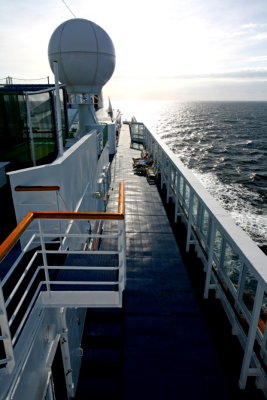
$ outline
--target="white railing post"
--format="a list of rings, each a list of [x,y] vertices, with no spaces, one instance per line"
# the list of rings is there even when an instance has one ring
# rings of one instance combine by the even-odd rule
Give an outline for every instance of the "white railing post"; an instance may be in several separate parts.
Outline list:
[[[166,164],[167,162],[167,203],[169,203],[169,201],[171,189],[170,190],[171,184],[171,164],[169,160],[167,158]]]
[[[210,238],[210,242],[208,254],[208,261],[206,275],[205,279],[204,298],[207,299],[208,297],[210,287],[211,277],[212,265],[213,261],[213,257],[215,238],[215,225],[214,220],[213,218],[211,223]]]
[[[61,210],[60,203],[60,199],[61,199],[63,203],[65,206],[66,208],[66,205],[64,204],[64,200],[61,196],[59,191],[57,190],[55,193],[56,198],[57,210],[59,213]],[[59,219],[58,224],[59,228],[59,232],[60,248],[63,249],[63,244],[64,240],[62,235],[60,234],[63,232],[61,219]],[[66,211],[68,211],[67,208]]]
[[[163,185],[165,180],[164,171],[164,166],[163,157],[161,149],[160,150],[158,145],[158,158],[160,167],[159,167],[161,175],[161,189],[163,189]]]
[[[5,350],[6,358],[7,359],[4,359],[0,360],[0,364],[5,364],[7,365],[7,369],[10,373],[11,372],[15,365],[13,348],[10,330],[9,328],[8,317],[6,311],[4,298],[2,290],[2,288],[0,285],[0,321],[1,333],[0,340],[3,341],[3,345]]]
[[[220,252],[219,267],[220,269],[223,268],[224,263],[225,259],[226,243],[226,241],[224,237],[222,237],[222,240]]]
[[[174,222],[177,223],[178,212],[179,206],[179,196],[180,180],[180,173],[179,175],[177,168],[176,171],[176,177],[175,194],[175,209]]]
[[[160,173],[161,177],[161,181],[159,182],[162,182],[162,166],[160,158],[160,147],[156,141],[154,141],[153,145],[156,150],[157,158],[157,169]]]
[[[38,225],[39,229],[40,237],[41,250],[43,259],[45,276],[47,290],[50,296],[51,294],[51,293],[49,281],[49,275],[47,258],[45,244],[40,220],[38,220]]]
[[[237,301],[239,304],[242,300],[243,293],[245,285],[245,277],[247,269],[246,268],[244,262],[243,262],[240,268],[239,276],[238,280],[237,289]]]
[[[190,188],[189,208],[188,215],[187,233],[186,244],[186,252],[190,251],[189,250],[190,245],[191,241],[192,224],[193,208],[193,192]]]
[[[157,174],[159,171],[159,163],[158,156],[159,158],[158,153],[158,145],[156,149],[156,145],[153,141],[151,137],[151,147],[153,154],[153,158]]]
[[[181,174],[177,171],[178,176],[177,181],[177,185],[176,202],[176,206],[177,204],[176,211],[176,220],[177,222],[177,217],[180,216],[181,216],[182,219],[183,213],[181,205],[183,204],[183,198],[180,191],[181,186],[182,178]]]
[[[258,281],[257,291],[255,296],[253,309],[250,321],[249,330],[246,343],[244,355],[241,370],[239,382],[239,386],[241,389],[245,389],[248,376],[257,376],[258,374],[256,369],[250,368],[251,361],[253,353],[253,348],[256,336],[260,314],[262,303],[264,293],[264,289],[261,283]]]
[[[186,208],[186,183],[184,179],[183,180],[183,190],[182,197],[181,201],[182,199],[182,204],[185,210]]]

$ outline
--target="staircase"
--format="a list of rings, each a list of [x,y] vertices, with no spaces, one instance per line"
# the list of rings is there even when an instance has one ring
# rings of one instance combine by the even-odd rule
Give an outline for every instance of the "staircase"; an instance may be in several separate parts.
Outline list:
[[[89,309],[86,318],[82,343],[83,353],[81,368],[75,400],[102,400],[106,399],[113,400],[118,400],[122,399],[122,390],[123,340],[123,336],[124,314],[122,309],[115,308],[113,309],[97,308],[99,309]]]

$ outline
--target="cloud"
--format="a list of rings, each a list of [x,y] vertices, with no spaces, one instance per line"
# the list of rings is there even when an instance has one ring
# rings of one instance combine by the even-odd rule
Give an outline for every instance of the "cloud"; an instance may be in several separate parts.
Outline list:
[[[106,94],[115,100],[166,100],[189,101],[212,101],[216,100],[235,101],[249,100],[256,101],[267,101],[267,71],[262,71],[262,75],[266,78],[251,79],[251,71],[228,72],[228,76],[226,79],[225,74],[217,74],[201,76],[194,76],[183,78],[180,76],[151,78],[131,77],[133,78],[114,76],[111,80],[104,88],[104,94]]]
[[[264,33],[258,33],[258,34],[251,37],[251,39],[256,40],[263,40],[267,39],[267,32],[262,32]]]
[[[155,76],[151,76],[151,81],[157,79],[162,80],[174,80],[172,79],[181,80],[214,80],[229,79],[258,80],[267,80],[267,67],[265,68],[244,69],[236,70],[224,71],[211,73],[193,74],[181,74],[166,76],[161,75]],[[127,79],[132,78],[129,76],[117,75],[117,78]],[[258,61],[262,59],[262,57],[257,57],[254,61]],[[265,57],[267,60],[267,56],[264,56],[263,61],[265,61]],[[146,78],[148,81],[150,78],[148,75]]]
[[[231,71],[219,72],[207,74],[196,75],[186,76],[185,74],[184,78],[195,79],[249,79],[247,80],[253,79],[266,80],[267,78],[267,68],[263,69],[253,69],[235,70]]]
[[[128,7],[128,1],[120,0],[95,2],[93,8],[88,6],[88,0],[67,1],[65,1],[77,16],[92,20],[104,28],[112,38],[117,53],[116,70],[111,85],[114,90],[121,90],[122,95],[128,90],[138,96],[149,93],[158,96],[179,91],[187,92],[195,96],[196,87],[222,85],[260,83],[264,86],[267,76],[266,40],[267,36],[266,9],[266,0],[186,0],[167,0],[160,2],[149,0],[137,0]],[[41,3],[34,0],[16,0],[3,3],[0,18],[0,51],[3,56],[0,68],[0,78],[9,75],[21,78],[40,77],[52,74],[47,59],[47,47],[50,36],[56,27],[65,20],[72,17],[63,1],[47,0]]]
[[[260,56],[253,56],[248,58],[248,61],[257,62],[266,62],[267,60],[267,55],[264,55]]]

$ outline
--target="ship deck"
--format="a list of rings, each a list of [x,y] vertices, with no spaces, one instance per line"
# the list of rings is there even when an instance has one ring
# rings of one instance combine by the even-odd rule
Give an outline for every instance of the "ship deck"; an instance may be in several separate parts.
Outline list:
[[[117,189],[119,180],[125,182],[126,235],[127,279],[122,310],[89,310],[85,327],[84,354],[79,385],[76,398],[141,400],[142,399],[247,399],[263,399],[261,392],[253,388],[243,391],[238,390],[238,373],[235,369],[235,363],[240,369],[241,359],[231,360],[231,346],[239,346],[238,340],[231,335],[230,328],[216,299],[211,300],[215,326],[221,320],[221,326],[217,327],[217,331],[225,329],[217,338],[211,328],[213,324],[207,321],[207,310],[194,290],[195,284],[191,279],[191,270],[198,267],[197,260],[186,255],[180,250],[157,187],[148,183],[146,177],[135,175],[132,168],[132,157],[139,157],[140,151],[130,148],[130,138],[128,125],[123,125],[116,155],[112,163],[112,189],[110,193],[109,210],[113,210],[117,201]],[[226,367],[222,362],[223,356],[227,362]],[[187,264],[189,260],[189,270]]]

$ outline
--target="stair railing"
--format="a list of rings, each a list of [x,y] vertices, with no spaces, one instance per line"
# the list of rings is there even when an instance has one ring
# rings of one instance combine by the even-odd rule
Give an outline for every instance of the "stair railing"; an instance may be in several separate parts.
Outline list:
[[[5,261],[5,273],[1,273],[2,279],[0,286],[0,367],[12,370],[15,364],[14,353],[14,348],[32,311],[36,304],[40,307],[58,307],[62,306],[83,307],[99,307],[103,306],[120,307],[122,303],[122,294],[125,287],[126,270],[124,184],[120,181],[117,212],[29,212],[0,246],[0,273],[1,271],[1,261]],[[15,261],[9,256],[12,249],[31,225],[34,225],[34,231],[27,243],[21,250]],[[103,231],[87,231],[83,228],[90,223],[90,227],[95,223],[99,228],[99,221],[106,222],[112,222],[112,230],[107,232]],[[63,221],[62,225],[63,229],[59,234],[51,229],[54,221]],[[92,261],[87,264],[80,263],[82,257],[97,259],[96,266]],[[71,224],[75,228],[79,221],[83,229],[82,233],[69,228]],[[113,244],[106,250],[102,250],[100,245],[109,241]],[[87,247],[88,240],[93,240],[98,245]],[[74,264],[68,261],[71,256]]]

